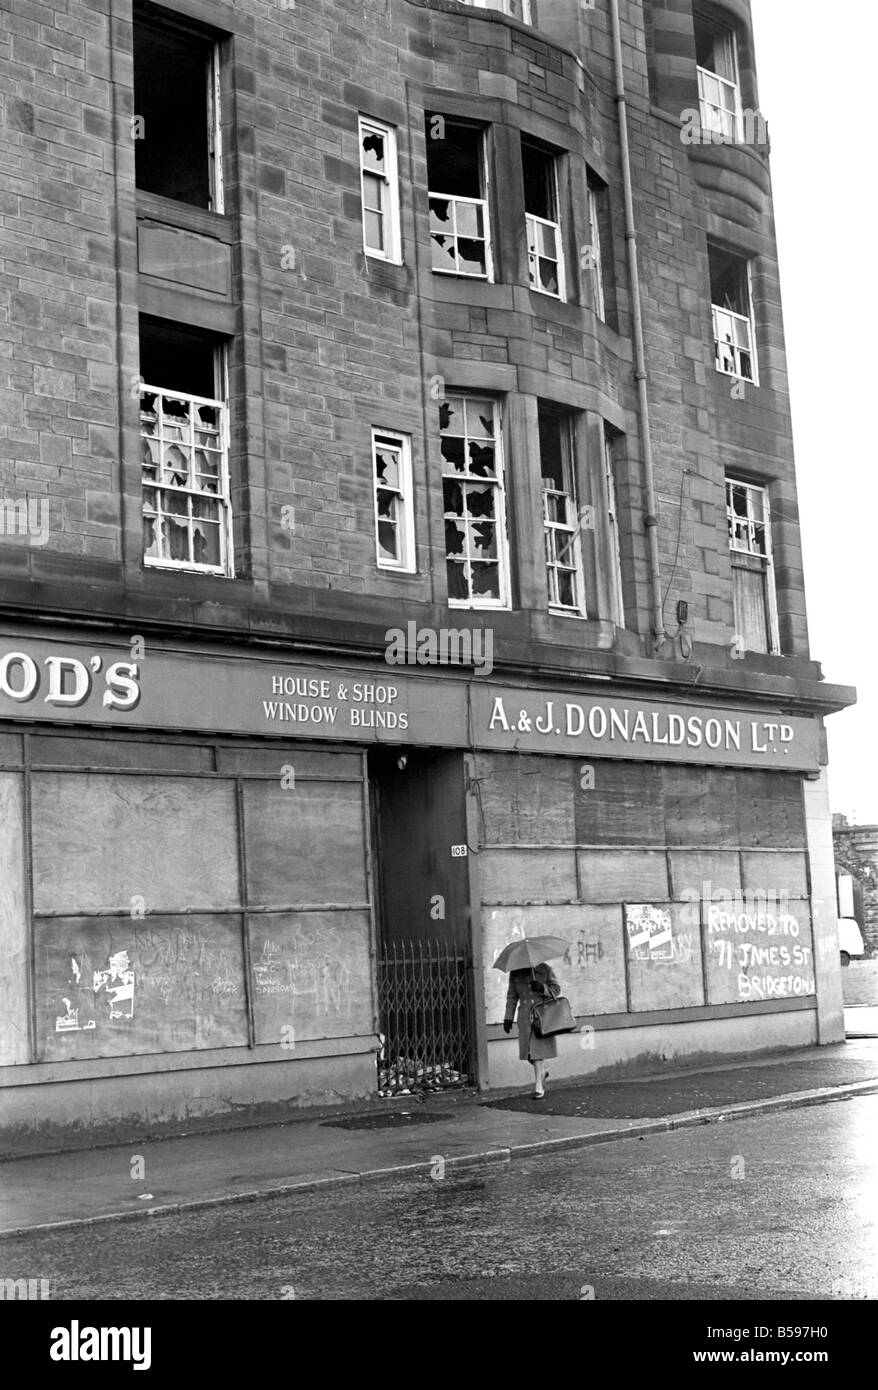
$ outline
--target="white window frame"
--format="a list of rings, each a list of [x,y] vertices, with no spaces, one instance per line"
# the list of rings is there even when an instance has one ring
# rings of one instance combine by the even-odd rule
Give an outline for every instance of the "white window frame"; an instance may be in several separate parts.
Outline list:
[[[604,435],[604,462],[607,503],[607,519],[612,571],[610,578],[610,597],[612,608],[611,617],[617,627],[625,628],[625,611],[622,575],[620,532],[615,477],[615,449],[613,440],[605,428]]]
[[[525,213],[528,254],[529,288],[533,291],[566,302],[567,298],[564,255],[560,223],[554,220],[541,218],[534,214]],[[539,284],[539,260],[546,260],[555,265],[559,291],[554,292]],[[554,232],[556,256],[549,256],[541,246],[543,235],[542,228],[549,228]]]
[[[539,145],[534,141],[522,137],[522,158],[525,158],[525,146],[529,145],[538,154],[546,158],[550,165],[549,201],[554,217],[547,218],[525,211],[529,282],[529,286],[532,291],[566,302],[567,298],[565,263],[560,211],[560,195],[558,173],[558,156],[554,152]],[[547,289],[539,283],[539,260],[546,260],[555,265],[558,285],[557,293]],[[545,228],[554,232],[555,256],[546,255],[542,244]]]
[[[436,200],[449,203],[453,208],[452,216],[455,268],[436,267],[433,263],[433,228],[429,227],[431,270],[435,274],[472,279],[494,284],[494,269],[491,230],[490,205],[490,175],[486,132],[483,128],[479,131],[480,139],[479,161],[482,196],[477,198],[446,194],[428,187],[428,221],[430,216],[432,200]],[[457,204],[479,206],[482,210],[483,239],[485,250],[485,273],[462,270],[459,263],[457,224]],[[443,117],[449,123],[463,125],[468,123]],[[472,240],[477,238],[463,238]]]
[[[375,530],[376,564],[379,569],[394,572],[411,574],[416,573],[411,436],[397,431],[373,427],[371,432],[372,446],[373,508]],[[394,561],[381,557],[379,538],[379,521],[387,519],[379,515],[378,500],[379,491],[395,493],[398,499],[398,509],[396,519],[400,558]],[[396,452],[399,484],[396,489],[379,485],[377,466],[378,450]]]
[[[597,317],[602,321],[606,322],[606,315],[603,282],[603,267],[601,239],[596,190],[589,185],[588,190],[588,209],[592,257],[590,270],[594,310]]]
[[[215,366],[215,398],[205,398],[178,391],[166,386],[142,384],[140,389],[141,401],[145,395],[154,394],[160,398],[186,402],[190,407],[206,405],[217,409],[218,424],[219,458],[218,492],[214,493],[203,491],[193,486],[170,484],[162,479],[163,411],[158,412],[158,434],[147,436],[141,430],[141,438],[158,440],[159,446],[158,477],[154,480],[142,479],[141,490],[148,488],[155,491],[158,504],[156,508],[156,533],[162,546],[161,518],[169,512],[160,504],[166,495],[189,499],[202,498],[218,502],[220,563],[216,565],[198,563],[192,559],[175,560],[167,556],[150,556],[143,554],[144,567],[186,571],[234,577],[234,560],[229,461],[230,439],[228,397],[227,353],[225,347],[216,349]],[[190,441],[185,446],[190,463],[188,472],[191,480],[195,447],[195,425],[190,423]],[[180,448],[182,443],[176,438],[174,442]],[[148,515],[143,501],[143,514]]]
[[[549,611],[554,615],[583,618],[587,616],[586,587],[582,553],[580,517],[578,501],[577,476],[573,422],[569,415],[563,413],[560,417],[562,445],[562,457],[566,486],[562,489],[546,487],[541,473],[541,492],[543,508],[543,526],[546,551],[546,567]],[[573,575],[574,602],[571,606],[561,603],[558,597],[558,574],[560,570]],[[564,565],[558,557],[558,537],[570,537],[572,564]],[[563,502],[567,520],[560,522],[551,517],[549,502],[553,498]]]
[[[734,554],[745,555],[762,563],[768,654],[780,654],[780,644],[773,554],[771,509],[767,488],[726,474],[726,509],[729,526],[729,544],[734,568]],[[742,520],[734,510],[731,503],[730,491],[732,487],[744,489],[747,497],[747,516],[743,522],[747,533],[742,544],[736,540],[734,529],[742,530]],[[755,532],[757,524],[763,527],[764,551],[758,548]],[[760,499],[762,515],[760,519],[750,502],[755,495]],[[741,566],[754,572],[756,567]]]
[[[718,37],[714,43],[714,53],[719,42],[724,41],[729,42],[729,54],[734,78],[725,78],[713,69],[697,66],[701,129],[722,135],[728,140],[739,143],[743,137],[743,114],[738,57],[737,37],[733,29],[723,31],[722,40]],[[705,91],[706,80],[717,82],[721,100],[719,104],[709,99]],[[725,102],[722,98],[730,98]]]
[[[398,164],[397,132],[395,127],[379,120],[360,114],[358,120],[358,126],[363,242],[364,252],[367,256],[393,264],[403,265]],[[380,211],[384,229],[385,251],[371,246],[367,243],[365,179],[367,175],[380,180],[384,191],[383,205]],[[366,167],[363,149],[363,139],[371,133],[380,136],[384,142],[384,158],[385,170],[383,175]]]
[[[719,305],[711,304],[713,337],[714,341],[716,370],[721,374],[759,386],[759,372],[756,342],[756,329],[752,288],[752,261],[746,261],[746,290],[748,314],[742,315]],[[747,347],[720,339],[718,315],[724,315],[731,319],[733,330],[738,326],[746,326]],[[741,369],[741,351],[749,352],[751,362],[752,376],[743,375]],[[732,369],[722,365],[720,348],[731,354]]]
[[[208,61],[207,100],[208,109],[207,119],[210,198],[210,210],[220,214],[224,213],[223,146],[222,135],[221,70],[219,44],[213,43]]]
[[[443,491],[446,479],[463,484],[469,482],[477,485],[493,487],[496,497],[494,516],[496,531],[499,597],[494,599],[479,595],[473,596],[471,590],[472,574],[466,575],[471,596],[467,599],[448,598],[449,607],[473,610],[508,610],[510,606],[510,572],[506,509],[505,461],[503,431],[503,413],[499,398],[466,391],[456,392],[449,390],[447,396],[462,401],[465,424],[467,401],[490,403],[493,413],[495,453],[495,466],[493,478],[462,472],[447,467],[443,458],[441,476]],[[446,517],[443,494],[443,551],[447,579],[448,555],[445,549],[444,520],[460,521],[460,517]],[[464,434],[465,441],[470,436]]]
[[[477,8],[488,9],[498,11],[509,17],[515,18],[526,24],[532,24],[532,11],[531,0],[463,0],[463,2]],[[517,4],[521,11],[520,16],[515,13]]]

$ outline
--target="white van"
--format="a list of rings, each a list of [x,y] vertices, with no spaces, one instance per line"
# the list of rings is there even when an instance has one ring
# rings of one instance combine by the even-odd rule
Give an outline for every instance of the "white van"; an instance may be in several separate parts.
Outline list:
[[[852,956],[864,956],[865,950],[862,935],[858,924],[854,918],[838,918],[838,931],[841,966],[848,967]]]

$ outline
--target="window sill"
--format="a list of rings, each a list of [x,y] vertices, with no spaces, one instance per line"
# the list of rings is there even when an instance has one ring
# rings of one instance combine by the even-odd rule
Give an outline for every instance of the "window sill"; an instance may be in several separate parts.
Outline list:
[[[235,236],[234,220],[226,213],[218,213],[186,204],[141,190],[136,191],[136,212],[138,220],[147,220],[214,238],[226,244],[231,244]]]

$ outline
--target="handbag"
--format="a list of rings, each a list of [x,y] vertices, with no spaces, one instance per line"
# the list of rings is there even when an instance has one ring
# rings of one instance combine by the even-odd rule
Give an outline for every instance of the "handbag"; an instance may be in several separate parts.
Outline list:
[[[569,1001],[566,997],[560,996],[532,1006],[531,1013],[531,1023],[534,1033],[540,1037],[548,1037],[560,1034],[579,1031],[579,1026],[573,1013]]]

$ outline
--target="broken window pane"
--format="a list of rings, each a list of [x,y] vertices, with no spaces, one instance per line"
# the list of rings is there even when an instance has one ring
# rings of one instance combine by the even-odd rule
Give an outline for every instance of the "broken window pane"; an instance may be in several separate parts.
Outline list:
[[[773,598],[773,568],[767,495],[762,487],[727,478],[726,483],[727,511],[732,567],[735,626],[737,636],[745,650],[768,652],[778,650]]]
[[[367,254],[401,264],[401,232],[399,214],[396,133],[394,128],[361,115],[359,123],[362,215],[364,248]]]
[[[709,251],[711,286],[711,298],[717,371],[745,380],[755,381],[754,332],[747,260],[732,253],[710,246]]]
[[[165,380],[145,385],[141,395],[144,560],[150,563],[198,568],[226,574],[232,572],[228,533],[230,514],[225,401],[198,398],[190,392],[193,384],[203,389],[208,385],[206,371],[209,364],[213,381],[216,373],[218,347],[213,339],[168,325],[164,328],[144,321],[141,334],[141,375],[148,371]],[[173,389],[173,377],[181,376],[180,389]]]
[[[499,418],[495,403],[490,398],[449,396],[443,404],[440,417],[445,533],[449,598],[460,603],[501,603],[503,599],[503,574],[504,544],[500,524],[503,518],[502,472],[500,457]]]
[[[400,435],[387,436],[373,434],[373,467],[375,491],[376,552],[378,563],[389,568],[412,570],[414,561],[413,526],[409,445],[408,436]]]
[[[427,155],[432,268],[438,272],[487,278],[489,273],[489,255],[483,160],[484,135],[481,128],[428,114],[426,118]]]

